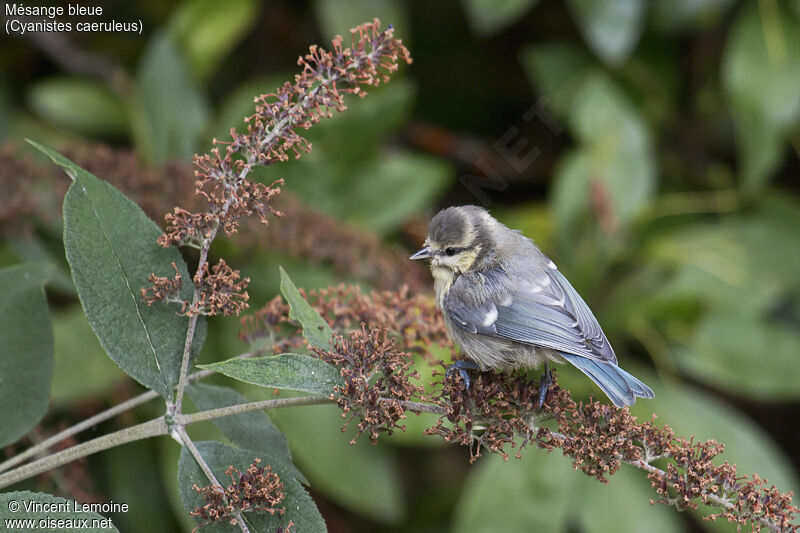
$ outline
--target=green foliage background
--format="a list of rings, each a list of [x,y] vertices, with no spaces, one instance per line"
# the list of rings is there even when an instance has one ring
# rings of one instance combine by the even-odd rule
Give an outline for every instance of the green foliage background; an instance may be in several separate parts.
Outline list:
[[[30,38],[4,37],[0,59],[0,136],[7,142],[29,137],[54,147],[101,142],[132,149],[149,165],[173,159],[187,161],[252,113],[252,96],[270,91],[293,76],[297,54],[375,16],[394,25],[416,61],[364,100],[352,98],[349,111],[310,130],[313,153],[261,172],[263,180],[286,177],[286,188],[314,208],[411,250],[419,244],[419,226],[441,206],[480,202],[460,178],[494,171],[504,183],[500,190],[486,189],[494,215],[536,240],[587,299],[615,346],[622,365],[654,388],[656,399],[638,402],[633,411],[643,420],[655,413],[681,435],[720,440],[742,473],[759,472],[784,491],[800,491],[800,243],[800,2],[788,0],[605,1],[474,0],[431,2],[376,0],[281,2],[187,0],[177,5],[156,2],[106,6],[107,19],[143,19],[143,36],[116,34],[67,35],[77,46],[112,61],[121,74],[111,82],[53,63]],[[350,447],[335,407],[296,407],[269,414],[285,436],[330,531],[672,531],[733,528],[722,522],[704,522],[648,503],[653,494],[641,472],[622,470],[607,488],[574,472],[561,456],[530,449],[521,461],[487,457],[469,467],[466,452],[420,434],[429,418],[411,418],[408,431],[373,446],[361,441]],[[106,357],[79,306],[58,239],[62,228],[49,224],[29,235],[9,236],[0,245],[0,265],[37,261],[55,265],[24,282],[1,278],[7,306],[15,291],[32,294],[21,317],[48,314],[39,289],[44,278],[55,339],[36,332],[32,353],[56,346],[47,429],[98,411],[138,390]],[[113,517],[121,531],[190,529],[177,489],[179,446],[167,439],[123,447],[87,460],[88,492],[129,504],[133,511]],[[251,305],[255,309],[279,291],[278,264],[284,264],[298,286],[310,288],[347,280],[326,265],[291,263],[278,250],[241,251],[235,240],[216,249],[251,278]],[[211,319],[201,362],[214,363],[248,349],[236,339],[236,320]],[[563,369],[559,380],[581,398],[598,391],[575,371]],[[191,429],[200,439],[236,431],[210,425]],[[0,336],[25,331],[21,321],[0,326]],[[56,493],[49,479],[20,487]],[[262,391],[241,384],[241,394],[261,398]],[[134,418],[156,415],[158,407],[142,407]],[[181,477],[198,475],[183,468]]]

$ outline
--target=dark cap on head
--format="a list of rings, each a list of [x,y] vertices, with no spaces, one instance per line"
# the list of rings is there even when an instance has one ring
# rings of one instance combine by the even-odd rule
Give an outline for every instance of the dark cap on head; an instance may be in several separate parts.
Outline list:
[[[477,248],[479,264],[482,264],[484,260],[493,255],[494,243],[491,234],[491,230],[487,221],[491,219],[485,209],[472,205],[445,208],[434,216],[429,225],[428,239],[430,244],[442,248],[453,247],[467,249]]]
[[[436,214],[430,222],[428,236],[432,242],[443,245],[461,242],[467,232],[468,222],[466,215],[459,207],[451,207],[442,210]]]

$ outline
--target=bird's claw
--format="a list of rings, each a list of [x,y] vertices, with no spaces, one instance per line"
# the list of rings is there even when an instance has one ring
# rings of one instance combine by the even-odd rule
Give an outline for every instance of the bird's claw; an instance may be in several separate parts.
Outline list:
[[[541,411],[548,390],[552,382],[552,378],[547,361],[544,366],[545,366],[543,375],[540,381],[539,392],[538,407]]]
[[[467,391],[470,389],[471,381],[466,370],[471,369],[475,370],[479,369],[478,365],[472,361],[462,360],[457,360],[446,369],[446,378],[451,378],[457,370],[464,383]]]

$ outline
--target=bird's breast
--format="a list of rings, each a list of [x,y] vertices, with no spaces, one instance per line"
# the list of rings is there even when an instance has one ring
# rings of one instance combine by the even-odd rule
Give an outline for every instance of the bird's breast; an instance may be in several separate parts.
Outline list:
[[[450,289],[455,278],[455,273],[449,268],[431,265],[432,276],[434,280],[434,289],[437,306],[441,309],[443,309],[443,301]]]

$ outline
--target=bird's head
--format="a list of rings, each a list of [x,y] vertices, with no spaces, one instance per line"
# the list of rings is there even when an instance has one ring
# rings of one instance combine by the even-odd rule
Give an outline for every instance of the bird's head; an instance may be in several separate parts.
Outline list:
[[[409,258],[413,260],[430,259],[433,274],[456,276],[468,271],[483,269],[494,252],[493,225],[497,223],[485,209],[475,206],[458,206],[444,209],[435,215],[430,223],[428,233],[423,248]]]

